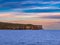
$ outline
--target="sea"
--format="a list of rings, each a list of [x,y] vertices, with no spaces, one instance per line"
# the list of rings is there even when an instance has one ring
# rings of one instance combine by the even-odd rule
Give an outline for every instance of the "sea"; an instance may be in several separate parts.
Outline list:
[[[60,31],[58,30],[0,30],[0,45],[60,45]]]

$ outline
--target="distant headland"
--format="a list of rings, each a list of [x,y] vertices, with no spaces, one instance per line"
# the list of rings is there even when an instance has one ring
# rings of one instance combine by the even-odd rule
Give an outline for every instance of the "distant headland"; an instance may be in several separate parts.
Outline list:
[[[42,25],[38,25],[28,24],[20,24],[12,23],[0,22],[0,29],[5,29],[10,30],[8,29],[15,30],[39,30],[43,29]]]

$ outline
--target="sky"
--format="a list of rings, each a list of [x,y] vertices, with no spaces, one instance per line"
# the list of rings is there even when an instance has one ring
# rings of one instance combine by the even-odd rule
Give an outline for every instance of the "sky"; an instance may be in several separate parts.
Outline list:
[[[27,24],[35,24],[33,25],[37,24],[35,25],[39,24],[37,25],[43,25],[44,30],[45,29],[49,29],[50,31],[50,29],[55,30],[59,30],[60,28],[60,0],[0,0],[0,22],[5,22],[14,23],[18,23],[22,24],[20,23]]]

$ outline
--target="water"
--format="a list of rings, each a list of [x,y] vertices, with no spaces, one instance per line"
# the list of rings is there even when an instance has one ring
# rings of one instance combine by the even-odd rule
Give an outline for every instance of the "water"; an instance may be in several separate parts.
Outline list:
[[[60,45],[60,31],[58,30],[0,30],[0,45]]]

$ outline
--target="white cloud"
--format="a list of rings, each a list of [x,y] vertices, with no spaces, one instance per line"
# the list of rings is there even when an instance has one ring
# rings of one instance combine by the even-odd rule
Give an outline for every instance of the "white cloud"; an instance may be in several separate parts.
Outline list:
[[[39,1],[27,1],[20,3],[23,4],[60,4],[60,1],[51,1],[47,2]]]
[[[60,4],[60,1],[50,1],[48,2],[44,1],[46,2],[40,1],[24,1],[20,2],[7,2],[2,4],[2,5],[11,4]]]
[[[46,7],[48,6],[44,7],[33,7],[29,9],[60,9],[59,7],[50,6]]]
[[[53,6],[46,6],[42,7],[36,6],[32,6],[34,7],[30,7],[21,9],[19,8],[13,9],[14,11],[18,11],[19,12],[20,11],[21,12],[25,10],[31,10],[35,9],[33,10],[38,9],[60,9],[59,7]]]
[[[22,6],[23,4],[47,4],[47,6],[44,5],[44,7],[40,6],[39,7],[36,6],[35,8],[34,5],[33,6],[26,6],[28,8],[22,9],[23,10],[27,9],[28,10],[30,8],[30,9],[60,9],[57,5],[56,7],[52,7],[55,6],[55,4],[60,4],[60,1],[49,1],[49,2],[43,2],[43,1],[22,1],[22,2],[6,2],[6,3],[0,4],[0,7],[6,7],[7,6],[7,9],[9,5],[14,5],[17,6],[16,8],[20,8],[20,7],[23,7],[24,8],[24,6]],[[50,4],[48,5],[48,4]],[[54,5],[52,6],[52,5]],[[18,6],[17,6],[18,5]],[[10,8],[10,7],[9,8]],[[12,8],[13,9],[13,8]],[[21,10],[21,9],[20,10]]]

